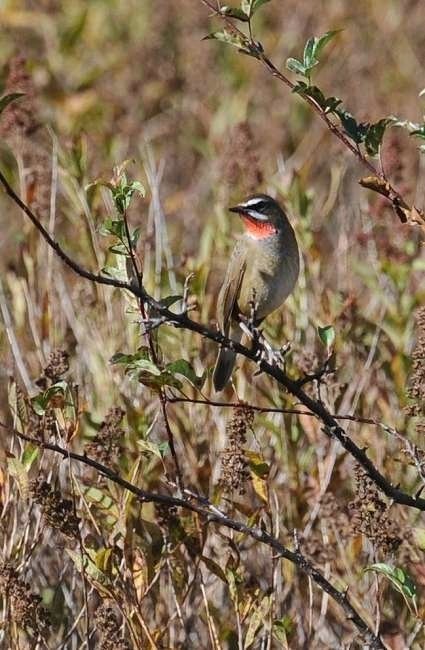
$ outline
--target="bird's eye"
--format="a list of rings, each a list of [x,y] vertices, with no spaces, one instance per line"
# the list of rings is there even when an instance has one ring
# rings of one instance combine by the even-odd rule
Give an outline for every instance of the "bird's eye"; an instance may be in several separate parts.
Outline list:
[[[267,205],[265,201],[261,200],[255,204],[255,210],[260,212],[264,212],[264,209],[265,211]]]

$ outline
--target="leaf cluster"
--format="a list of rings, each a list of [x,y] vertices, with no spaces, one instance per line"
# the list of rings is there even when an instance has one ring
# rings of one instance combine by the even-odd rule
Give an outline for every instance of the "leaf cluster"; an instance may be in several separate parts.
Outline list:
[[[162,368],[152,361],[149,348],[142,346],[134,354],[116,353],[111,359],[111,363],[124,366],[126,375],[153,389],[157,390],[165,386],[169,386],[179,389],[183,388],[183,384],[179,377],[183,378],[196,388],[201,388],[205,379],[205,373],[198,377],[193,367],[187,360],[180,359],[167,364]]]

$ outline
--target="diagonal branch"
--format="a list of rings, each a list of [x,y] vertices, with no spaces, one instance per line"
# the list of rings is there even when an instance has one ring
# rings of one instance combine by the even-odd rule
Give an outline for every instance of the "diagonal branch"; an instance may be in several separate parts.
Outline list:
[[[409,205],[398,190],[388,181],[383,172],[379,170],[363,152],[348,138],[343,129],[331,119],[328,112],[312,97],[307,94],[300,96],[323,121],[328,129],[357,159],[367,170],[369,175],[359,181],[360,185],[384,196],[390,203],[402,223],[418,226],[425,232],[425,216],[423,211],[413,205]],[[236,26],[232,19],[220,10],[219,2],[214,3],[210,0],[199,0],[211,10],[213,14],[225,22],[231,32],[241,37],[251,53],[273,77],[277,79],[293,91],[296,86],[285,74],[281,72],[265,53],[261,44],[254,40],[250,31],[249,36]]]
[[[350,602],[347,592],[336,589],[312,563],[298,551],[292,551],[283,545],[279,540],[262,528],[252,527],[230,517],[210,503],[208,499],[187,490],[183,490],[184,497],[176,497],[144,490],[128,481],[106,466],[87,456],[71,452],[57,444],[45,442],[22,433],[5,425],[0,422],[0,427],[22,440],[61,455],[64,459],[71,459],[94,469],[101,475],[135,495],[143,503],[155,503],[170,507],[179,507],[198,514],[207,524],[214,523],[248,536],[255,540],[272,548],[278,556],[287,560],[298,567],[303,573],[311,578],[319,588],[327,593],[343,610],[346,615],[366,643],[374,650],[386,650],[380,638],[374,634],[372,630]]]
[[[320,401],[314,399],[307,394],[300,385],[298,381],[291,378],[280,368],[263,359],[259,359],[256,349],[250,349],[230,339],[217,330],[213,330],[202,324],[189,318],[187,312],[175,313],[148,294],[143,286],[130,284],[87,271],[68,256],[58,243],[52,238],[29,207],[24,203],[14,191],[2,173],[0,171],[0,182],[5,188],[6,192],[28,217],[46,241],[66,264],[80,276],[90,281],[111,286],[123,290],[127,290],[156,310],[159,315],[164,317],[167,324],[177,328],[189,330],[205,338],[232,350],[256,363],[258,369],[276,381],[280,386],[284,388],[323,423],[323,430],[328,436],[339,441],[342,446],[362,467],[378,488],[388,497],[397,503],[425,511],[425,499],[411,495],[399,489],[383,476],[366,454],[366,450],[359,447],[339,424],[337,420]]]

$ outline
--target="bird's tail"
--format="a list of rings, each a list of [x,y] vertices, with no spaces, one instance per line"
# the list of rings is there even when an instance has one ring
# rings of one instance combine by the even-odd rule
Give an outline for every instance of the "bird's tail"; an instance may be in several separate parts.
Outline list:
[[[224,348],[220,348],[213,374],[213,379],[214,387],[217,392],[223,390],[230,378],[233,370],[236,358],[236,353],[230,349]],[[238,330],[232,333],[231,339],[239,342],[241,338],[241,334],[238,327]]]

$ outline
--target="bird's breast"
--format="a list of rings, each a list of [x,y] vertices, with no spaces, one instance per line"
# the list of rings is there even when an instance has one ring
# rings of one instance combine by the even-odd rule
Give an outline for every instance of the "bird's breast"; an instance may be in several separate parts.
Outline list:
[[[241,288],[238,305],[241,312],[248,315],[250,311],[250,303],[253,298],[253,289],[255,293],[255,298],[257,305],[257,318],[262,319],[280,306],[292,291],[296,282],[299,271],[299,254],[295,237],[292,232],[291,236],[283,238],[275,237],[248,245],[247,254],[247,267]]]

